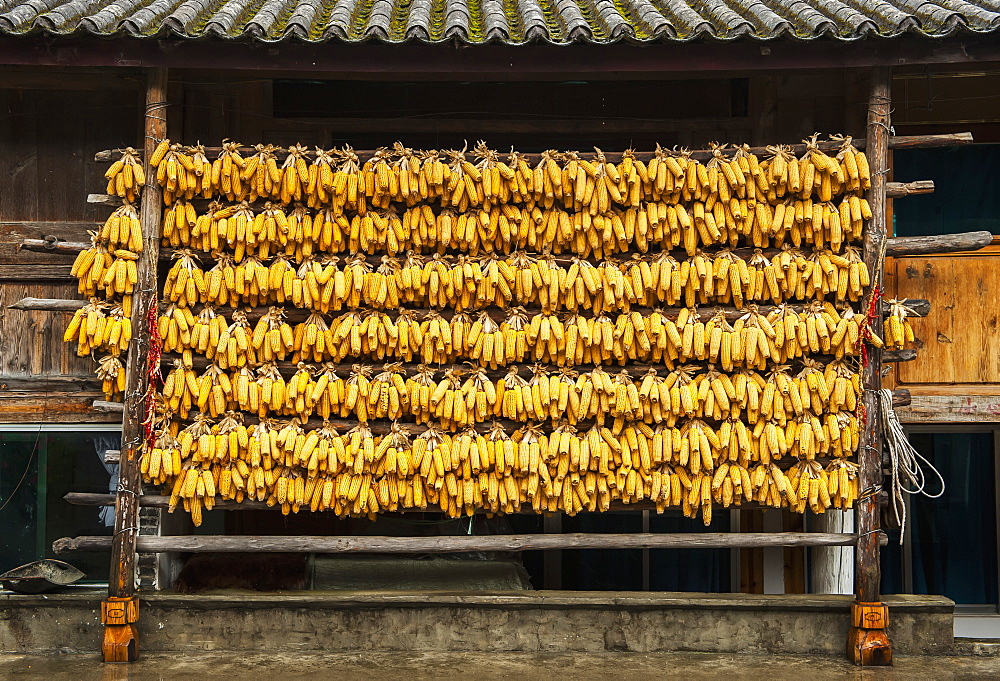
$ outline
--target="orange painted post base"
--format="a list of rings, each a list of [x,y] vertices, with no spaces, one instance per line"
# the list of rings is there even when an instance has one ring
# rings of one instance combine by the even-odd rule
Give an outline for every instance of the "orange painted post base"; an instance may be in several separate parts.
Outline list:
[[[892,647],[886,631],[889,619],[888,607],[881,603],[869,603],[855,602],[851,608],[851,626],[849,630],[847,644],[847,656],[855,664],[861,666],[892,666]]]
[[[139,604],[137,596],[126,598],[110,597],[101,603],[101,620],[105,627],[102,645],[102,655],[104,663],[126,663],[135,661],[138,656],[138,636],[135,624],[138,620]]]

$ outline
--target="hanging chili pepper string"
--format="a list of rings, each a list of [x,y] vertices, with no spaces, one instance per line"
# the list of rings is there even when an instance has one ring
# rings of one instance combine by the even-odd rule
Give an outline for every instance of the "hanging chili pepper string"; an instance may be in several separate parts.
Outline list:
[[[872,325],[879,316],[878,312],[883,296],[883,288],[879,285],[875,285],[872,290],[863,321],[856,346],[861,358],[861,368],[863,372],[870,364],[869,349],[869,344],[874,335]],[[863,429],[867,426],[867,411],[862,399],[858,404],[856,414]]]
[[[146,411],[144,422],[143,421],[146,447],[154,446],[156,436],[153,425],[155,415],[158,390],[163,381],[160,367],[162,352],[162,340],[158,327],[158,305],[155,296],[147,313],[146,322],[149,333],[149,346],[147,356],[147,386],[144,400]]]

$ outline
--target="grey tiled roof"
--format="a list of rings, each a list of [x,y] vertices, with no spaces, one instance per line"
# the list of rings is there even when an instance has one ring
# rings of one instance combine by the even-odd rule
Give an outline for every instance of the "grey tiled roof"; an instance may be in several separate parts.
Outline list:
[[[242,39],[263,42],[294,40],[305,42],[339,41],[502,43],[590,43],[758,39],[784,38],[805,40],[825,37],[844,41],[909,34],[938,38],[958,32],[985,33],[1000,30],[1000,0],[417,0],[0,0],[0,33],[133,37]]]

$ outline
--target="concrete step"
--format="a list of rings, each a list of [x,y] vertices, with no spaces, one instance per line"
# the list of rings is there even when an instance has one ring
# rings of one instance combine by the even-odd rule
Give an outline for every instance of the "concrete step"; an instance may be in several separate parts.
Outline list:
[[[955,637],[954,651],[956,655],[967,656],[996,657],[1000,657],[1000,639],[980,639]]]
[[[676,651],[844,655],[851,597],[830,595],[768,595],[638,592],[511,591],[434,591],[300,591],[280,593],[234,592],[193,594],[151,593],[140,595],[139,646],[149,652],[245,651],[250,652],[367,651],[460,652],[663,652]],[[104,591],[36,596],[0,595],[0,652],[97,652],[102,633],[98,610]],[[903,655],[951,654],[954,647],[952,600],[934,596],[885,596],[890,608],[890,634],[896,652]]]

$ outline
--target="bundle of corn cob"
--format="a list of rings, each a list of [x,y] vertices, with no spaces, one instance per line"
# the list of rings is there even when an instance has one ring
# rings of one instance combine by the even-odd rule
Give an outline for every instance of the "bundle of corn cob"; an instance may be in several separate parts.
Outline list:
[[[738,438],[733,429],[716,431],[696,419],[679,429],[652,428],[644,424],[625,425],[617,431],[596,425],[583,432],[564,422],[547,433],[531,422],[511,435],[497,422],[483,432],[463,427],[451,433],[432,426],[413,439],[403,425],[395,422],[384,436],[375,436],[364,423],[342,434],[329,422],[308,430],[296,418],[284,423],[266,419],[249,428],[237,412],[228,412],[216,423],[201,415],[183,430],[175,420],[161,431],[155,447],[144,452],[140,465],[146,478],[169,485],[173,504],[211,508],[217,489],[224,500],[259,500],[293,513],[304,507],[347,515],[372,515],[382,510],[423,510],[435,506],[452,516],[483,510],[493,513],[512,513],[529,504],[535,511],[607,510],[613,500],[631,504],[648,499],[661,511],[677,507],[689,515],[711,512],[713,502],[725,506],[753,502],[796,509],[808,504],[817,513],[831,506],[847,508],[857,493],[855,465],[836,458],[825,469],[814,459],[805,459],[785,472],[769,458],[758,459],[730,446],[726,438]]]
[[[863,195],[871,183],[867,161],[847,137],[828,155],[813,136],[800,157],[778,145],[759,158],[747,147],[714,146],[706,161],[658,147],[652,155],[544,151],[533,161],[515,151],[503,156],[481,142],[470,150],[416,151],[397,143],[364,159],[350,147],[328,150],[225,142],[214,160],[202,146],[186,147],[164,140],[149,161],[164,192],[162,239],[175,252],[164,282],[159,330],[173,363],[163,384],[157,443],[142,454],[143,475],[171,490],[171,506],[183,505],[197,522],[217,499],[262,501],[288,512],[330,510],[342,516],[434,507],[448,514],[607,510],[612,503],[650,502],[710,521],[713,508],[752,503],[801,511],[850,507],[857,495],[856,466],[849,461],[859,442],[860,348],[868,320],[857,308],[871,284],[857,246],[871,211]],[[121,322],[141,242],[133,209],[127,203],[112,216],[74,267],[83,294],[96,298],[74,318],[66,339],[79,341],[81,355],[101,346],[113,352],[99,370],[109,397],[120,392],[117,359],[129,336]],[[892,301],[884,329],[887,348],[913,340],[903,302]],[[126,157],[108,179],[127,188]]]

